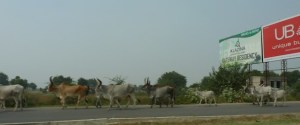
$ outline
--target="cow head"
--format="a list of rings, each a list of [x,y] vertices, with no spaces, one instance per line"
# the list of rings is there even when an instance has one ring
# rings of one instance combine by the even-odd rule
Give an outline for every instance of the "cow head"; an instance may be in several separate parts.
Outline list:
[[[97,84],[96,85],[96,89],[101,90],[102,89],[101,85],[102,87],[102,81],[101,80],[97,78],[96,80],[95,78],[95,80]]]
[[[47,91],[50,92],[56,91],[57,89],[52,79],[52,75],[50,78],[50,85],[49,83]]]

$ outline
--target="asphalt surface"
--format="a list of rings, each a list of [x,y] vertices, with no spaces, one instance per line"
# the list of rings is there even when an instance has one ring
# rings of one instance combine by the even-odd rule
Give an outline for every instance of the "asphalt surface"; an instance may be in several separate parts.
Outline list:
[[[109,118],[126,118],[149,117],[157,117],[180,116],[212,116],[235,115],[244,115],[267,114],[290,113],[300,113],[300,102],[288,102],[284,106],[274,107],[271,105],[261,107],[253,105],[248,103],[236,104],[218,104],[218,106],[210,106],[205,104],[199,105],[177,105],[173,108],[168,108],[166,107],[160,108],[157,106],[151,109],[149,105],[142,105],[132,106],[128,108],[124,108],[118,109],[114,108],[110,110],[106,107],[99,109],[90,106],[89,110],[82,107],[83,108],[76,109],[69,107],[63,110],[59,107],[28,108],[26,108],[22,111],[18,111],[14,112],[13,109],[7,109],[6,111],[0,110],[0,123],[19,123],[55,121],[76,120],[90,119]]]

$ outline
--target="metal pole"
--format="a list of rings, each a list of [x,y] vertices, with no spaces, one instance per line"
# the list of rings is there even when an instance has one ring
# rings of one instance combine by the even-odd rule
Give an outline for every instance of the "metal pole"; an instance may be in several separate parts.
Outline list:
[[[287,79],[286,73],[287,71],[287,61],[288,60],[285,59],[281,60],[281,80],[283,84],[283,89],[285,90],[286,89]]]
[[[265,83],[262,85],[266,86],[268,82],[268,78],[269,72],[268,74],[269,70],[269,62],[265,62],[264,64],[265,76]]]

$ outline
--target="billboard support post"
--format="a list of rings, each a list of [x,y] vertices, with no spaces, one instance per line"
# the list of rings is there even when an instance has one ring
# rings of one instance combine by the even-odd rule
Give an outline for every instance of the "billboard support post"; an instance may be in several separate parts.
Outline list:
[[[265,79],[265,83],[262,84],[265,86],[266,86],[268,82],[268,78],[269,72],[268,74],[269,70],[269,62],[264,62],[264,71]]]
[[[281,81],[283,85],[283,89],[285,90],[286,89],[287,79],[286,72],[287,74],[287,61],[288,60],[285,59],[281,60]]]

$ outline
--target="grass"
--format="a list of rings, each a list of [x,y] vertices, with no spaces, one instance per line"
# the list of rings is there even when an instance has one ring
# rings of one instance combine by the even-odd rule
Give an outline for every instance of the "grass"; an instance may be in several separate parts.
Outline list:
[[[164,118],[160,118],[140,119],[132,119],[114,120],[110,121],[109,125],[296,125],[300,124],[300,114],[277,114],[273,115],[263,115],[243,116],[238,116],[208,117],[184,117]]]

